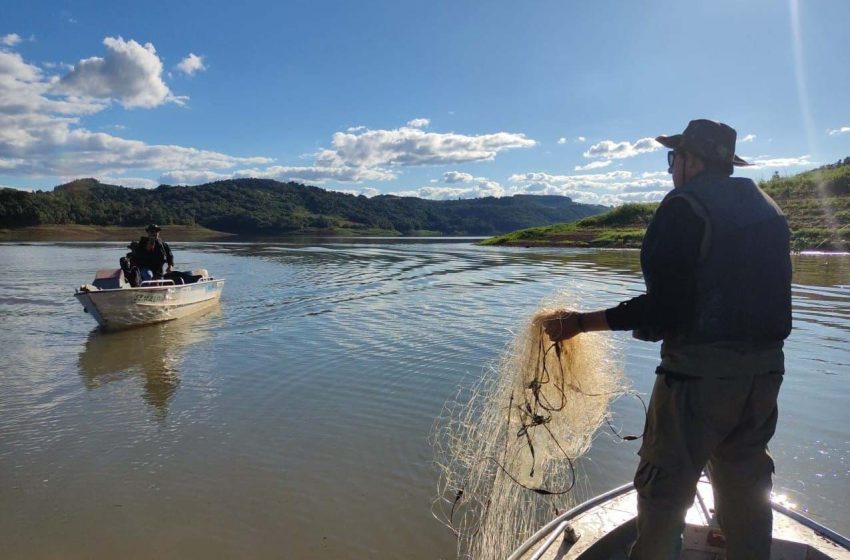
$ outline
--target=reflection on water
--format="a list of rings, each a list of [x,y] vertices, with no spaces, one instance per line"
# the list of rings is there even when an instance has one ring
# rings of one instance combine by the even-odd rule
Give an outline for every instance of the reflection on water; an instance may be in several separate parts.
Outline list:
[[[445,401],[486,371],[510,339],[513,329],[555,290],[564,289],[583,310],[614,305],[643,291],[637,251],[477,247],[468,243],[313,240],[305,243],[172,244],[179,269],[205,268],[227,280],[220,311],[160,325],[103,335],[72,296],[74,286],[89,281],[93,270],[111,265],[124,250],[123,243],[0,245],[0,348],[0,557],[44,559],[179,558],[401,558],[419,560],[454,557],[454,537],[429,515],[437,480],[427,436]],[[779,427],[771,448],[777,463],[776,488],[822,523],[850,533],[850,444],[847,437],[846,395],[850,392],[850,256],[798,255],[794,257],[794,330],[786,345],[787,373],[780,397]],[[600,493],[632,478],[638,444],[599,434],[581,468],[587,493]],[[621,333],[613,335],[635,389],[646,394],[652,386],[659,348]],[[615,425],[625,433],[640,433],[645,414],[638,400],[620,399],[614,405]]]
[[[98,329],[92,331],[79,355],[78,366],[86,388],[93,390],[113,381],[121,381],[131,378],[142,378],[142,396],[163,418],[167,414],[169,402],[180,384],[179,374],[186,347],[202,340],[207,336],[209,321],[221,315],[220,306],[216,305],[210,312],[171,321],[128,330],[108,333]]]
[[[846,287],[850,281],[850,257],[846,254],[835,255],[823,254],[798,254],[792,256],[792,262],[794,274],[793,282],[800,284],[814,286],[825,286]]]

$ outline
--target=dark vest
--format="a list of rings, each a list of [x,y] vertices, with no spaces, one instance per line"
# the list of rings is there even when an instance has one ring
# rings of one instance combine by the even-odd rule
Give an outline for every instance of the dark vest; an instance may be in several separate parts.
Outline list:
[[[783,341],[791,332],[791,292],[790,233],[785,217],[775,202],[749,179],[720,176],[706,173],[668,194],[666,198],[680,197],[687,201],[695,213],[704,219],[706,227],[696,274],[696,300],[691,322],[678,332],[668,334],[663,338],[661,367],[670,371],[705,377],[723,377],[784,371]],[[651,278],[647,278],[647,288],[651,289]]]
[[[159,239],[155,239],[155,245],[153,251],[148,251],[147,248],[149,237],[142,236],[138,243],[138,247],[134,252],[134,258],[137,265],[143,268],[148,268],[161,275],[163,266],[168,260],[168,255],[165,243]]]

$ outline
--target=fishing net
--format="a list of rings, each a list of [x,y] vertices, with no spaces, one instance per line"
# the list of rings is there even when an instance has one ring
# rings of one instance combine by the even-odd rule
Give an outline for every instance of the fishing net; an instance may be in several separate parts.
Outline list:
[[[582,485],[576,473],[576,462],[588,449],[600,425],[608,420],[610,401],[626,391],[622,370],[613,350],[610,337],[599,333],[585,333],[556,344],[547,337],[537,319],[565,306],[548,303],[525,323],[499,361],[477,382],[447,403],[432,433],[436,464],[440,473],[437,496],[432,509],[434,516],[448,526],[458,537],[458,557],[476,560],[504,559],[547,521],[576,503],[573,490]]]

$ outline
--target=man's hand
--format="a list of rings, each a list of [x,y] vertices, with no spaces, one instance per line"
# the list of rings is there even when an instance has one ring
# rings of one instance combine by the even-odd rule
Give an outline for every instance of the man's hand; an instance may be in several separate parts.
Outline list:
[[[171,273],[173,269],[172,265],[168,265],[166,271],[167,273]]]
[[[567,310],[560,310],[538,319],[537,323],[542,327],[549,338],[555,342],[569,339],[582,332],[578,319],[579,313]]]

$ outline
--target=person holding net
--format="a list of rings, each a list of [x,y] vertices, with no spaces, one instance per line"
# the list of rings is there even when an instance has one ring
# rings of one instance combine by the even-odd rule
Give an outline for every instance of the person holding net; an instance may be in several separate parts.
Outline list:
[[[783,341],[791,332],[791,294],[790,233],[785,217],[774,201],[750,179],[731,177],[734,166],[749,165],[735,154],[736,131],[723,123],[703,119],[691,121],[682,134],[655,138],[668,149],[668,169],[675,187],[662,201],[646,232],[641,251],[641,265],[647,292],[608,310],[585,313],[560,310],[542,319],[543,328],[553,341],[566,340],[586,331],[631,330],[637,339],[662,342],[660,364],[651,397],[635,480],[638,497],[637,539],[629,553],[632,560],[678,558],[686,512],[693,502],[698,479],[707,467],[714,489],[717,517],[726,538],[728,559],[769,559],[772,528],[770,496],[774,466],[767,447],[777,423],[777,398],[784,372]]]

